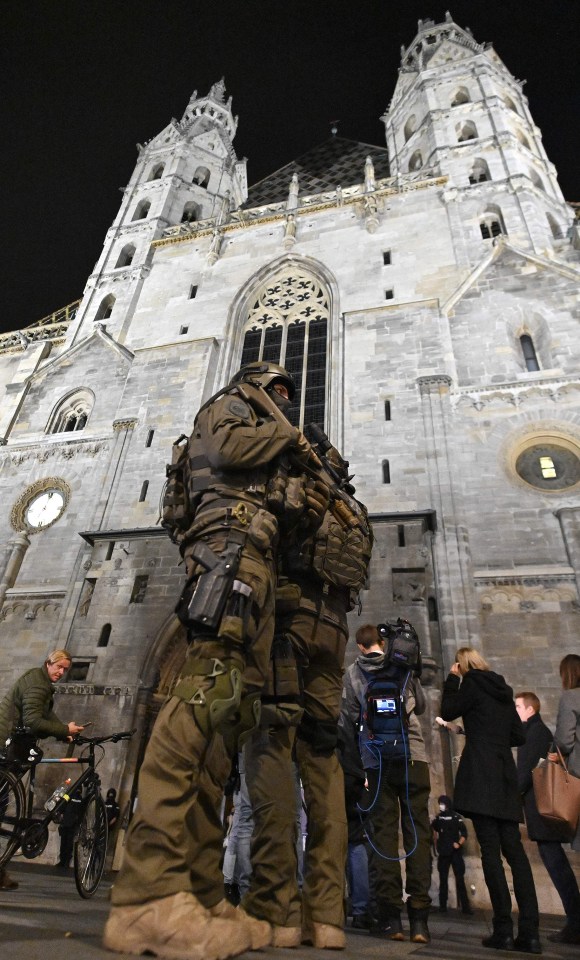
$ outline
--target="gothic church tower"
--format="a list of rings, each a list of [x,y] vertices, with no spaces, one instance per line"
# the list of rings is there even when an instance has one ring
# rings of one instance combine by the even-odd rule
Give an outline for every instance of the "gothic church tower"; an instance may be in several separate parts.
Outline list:
[[[180,121],[174,119],[156,136],[144,145],[138,145],[138,161],[123,195],[119,212],[107,233],[102,253],[88,282],[75,326],[74,341],[85,336],[95,321],[105,322],[108,332],[120,342],[125,342],[135,306],[151,264],[151,243],[160,237],[166,228],[181,223],[187,225],[213,218],[218,222],[227,216],[230,208],[240,206],[247,197],[246,160],[238,160],[232,144],[237,129],[237,119],[232,114],[232,97],[225,101],[225,85],[223,79],[213,85],[207,95],[200,97],[194,92]]]
[[[570,217],[556,178],[556,170],[545,154],[540,129],[534,124],[523,89],[523,82],[514,79],[490,44],[476,43],[468,29],[461,29],[447,13],[444,24],[436,24],[431,20],[419,21],[417,35],[408,48],[402,48],[398,84],[384,120],[392,174],[396,176],[417,172],[424,176],[427,171],[448,176],[449,187],[444,200],[461,213],[456,225],[465,224],[461,232],[470,260],[480,250],[480,239],[505,234],[515,246],[538,253],[564,237]]]

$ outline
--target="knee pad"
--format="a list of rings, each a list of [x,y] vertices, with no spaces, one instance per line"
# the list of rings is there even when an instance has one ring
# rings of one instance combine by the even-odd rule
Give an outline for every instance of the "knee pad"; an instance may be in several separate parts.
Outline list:
[[[192,706],[196,722],[202,733],[208,737],[237,716],[242,699],[242,666],[236,661],[228,659],[221,660],[216,657],[207,659],[188,657],[185,668],[189,672],[181,677],[172,693]]]
[[[239,708],[236,714],[229,717],[223,721],[218,730],[222,734],[226,748],[230,756],[235,756],[249,738],[251,734],[260,724],[261,710],[260,694],[256,692],[244,696],[239,704]]]

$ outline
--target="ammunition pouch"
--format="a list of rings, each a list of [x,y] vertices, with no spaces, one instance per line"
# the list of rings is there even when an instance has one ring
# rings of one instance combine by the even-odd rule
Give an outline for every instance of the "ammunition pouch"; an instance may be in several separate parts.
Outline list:
[[[276,587],[275,596],[275,605],[277,614],[292,613],[300,608],[302,592],[300,587],[297,583],[288,581],[287,582],[279,580]]]
[[[220,732],[237,715],[242,699],[242,670],[240,662],[232,659],[200,658],[190,655],[186,660],[183,670],[188,670],[188,674],[182,674],[171,694],[192,706],[197,724],[202,733],[208,738],[216,731]]]
[[[311,746],[312,750],[315,755],[331,755],[338,743],[338,720],[334,721],[322,721],[313,717],[309,714],[305,712],[298,727],[297,733],[297,737],[305,741]]]

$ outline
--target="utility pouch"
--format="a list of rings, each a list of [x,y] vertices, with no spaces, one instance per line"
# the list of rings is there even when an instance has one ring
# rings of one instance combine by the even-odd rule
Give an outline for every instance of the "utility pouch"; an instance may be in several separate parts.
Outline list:
[[[278,582],[275,593],[275,604],[277,613],[289,613],[299,609],[302,592],[298,584],[291,582]]]
[[[275,548],[278,540],[278,524],[275,518],[266,510],[259,508],[252,518],[247,533],[248,539],[263,555],[269,550]]]
[[[191,521],[191,515],[187,487],[188,438],[183,433],[174,443],[172,449],[172,462],[166,465],[166,475],[167,479],[162,498],[162,524],[173,541],[177,542],[180,533],[186,530]]]
[[[199,575],[187,607],[187,626],[200,628],[216,632],[222,619],[227,601],[233,586],[240,559],[241,545],[232,543],[225,549],[221,557],[217,556],[202,540],[194,545],[191,555],[192,559],[205,568],[206,572]],[[178,616],[181,605],[180,601],[177,608]]]
[[[238,579],[234,579],[230,595],[227,601],[224,614],[220,622],[219,631],[220,637],[227,638],[240,645],[244,642],[247,632],[252,602],[252,588]]]

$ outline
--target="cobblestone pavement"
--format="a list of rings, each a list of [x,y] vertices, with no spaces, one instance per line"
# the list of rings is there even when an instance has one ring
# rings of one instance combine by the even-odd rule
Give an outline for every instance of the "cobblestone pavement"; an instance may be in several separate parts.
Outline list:
[[[105,879],[94,898],[88,901],[82,900],[77,893],[72,872],[20,861],[10,865],[10,875],[19,882],[19,889],[12,891],[0,891],[0,955],[3,960],[109,960],[114,956],[101,947],[101,935],[108,909],[108,893],[112,879]],[[432,914],[430,921],[432,943],[422,946],[406,942],[396,943],[369,937],[365,932],[347,930],[347,948],[342,952],[316,950],[310,947],[302,947],[295,950],[268,950],[244,955],[245,960],[303,960],[328,960],[332,957],[341,957],[345,960],[370,960],[375,958],[416,956],[428,960],[477,960],[506,957],[506,954],[482,949],[481,938],[490,932],[490,913],[479,910],[474,917],[465,917],[452,910],[446,915]],[[544,916],[540,925],[545,958],[577,958],[578,947],[550,944],[545,935],[562,927],[562,918]]]

